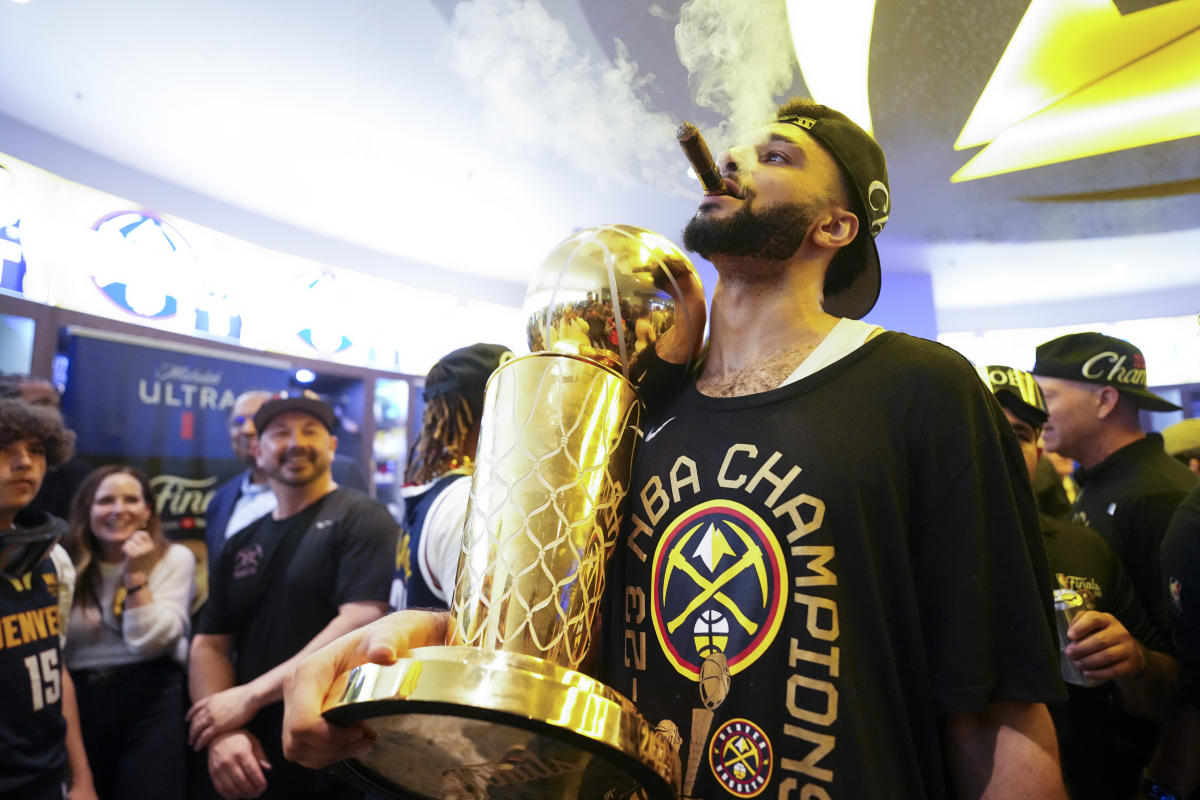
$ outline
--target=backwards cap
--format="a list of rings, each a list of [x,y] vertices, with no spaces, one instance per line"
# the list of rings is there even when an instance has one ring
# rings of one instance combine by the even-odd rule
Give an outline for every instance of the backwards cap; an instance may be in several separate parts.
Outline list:
[[[427,402],[436,397],[446,394],[459,394],[465,397],[476,421],[480,419],[486,383],[497,367],[514,356],[509,348],[495,344],[476,343],[472,345],[452,351],[441,358],[428,373],[422,395],[423,399]]]
[[[985,384],[995,395],[1002,406],[1035,429],[1039,429],[1043,427],[1048,418],[1047,408],[1042,391],[1031,373],[1002,365],[992,365],[984,367],[976,367],[977,372]]]
[[[889,219],[891,204],[885,158],[882,150],[874,138],[842,113],[820,104],[808,104],[801,113],[777,115],[775,122],[800,126],[822,144],[838,165],[846,181],[853,210],[859,220],[859,230],[854,240],[836,254],[827,271],[827,276],[845,272],[853,277],[846,286],[825,287],[824,310],[830,315],[859,320],[873,308],[880,292],[881,270],[878,252],[874,240]]]
[[[1165,428],[1162,432],[1164,448],[1169,455],[1176,457],[1200,453],[1200,418],[1188,418]]]

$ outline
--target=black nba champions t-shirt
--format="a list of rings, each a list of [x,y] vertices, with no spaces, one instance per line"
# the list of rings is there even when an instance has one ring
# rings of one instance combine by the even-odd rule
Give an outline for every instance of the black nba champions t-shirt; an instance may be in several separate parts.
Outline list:
[[[964,359],[945,347],[901,334],[884,333],[832,365],[780,389],[740,398],[709,398],[689,386],[646,422],[607,594],[605,680],[633,700],[647,719],[680,743],[684,797],[947,797],[937,716],[981,709],[991,700],[1042,701],[1063,697],[1048,621],[1049,575],[1023,459],[1003,413]]]

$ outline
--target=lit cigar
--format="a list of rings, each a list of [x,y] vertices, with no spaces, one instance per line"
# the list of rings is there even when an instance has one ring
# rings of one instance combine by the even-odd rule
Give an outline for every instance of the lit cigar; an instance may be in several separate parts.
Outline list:
[[[698,128],[690,122],[684,121],[677,128],[677,138],[680,145],[698,177],[707,195],[721,195],[726,193],[723,179]]]

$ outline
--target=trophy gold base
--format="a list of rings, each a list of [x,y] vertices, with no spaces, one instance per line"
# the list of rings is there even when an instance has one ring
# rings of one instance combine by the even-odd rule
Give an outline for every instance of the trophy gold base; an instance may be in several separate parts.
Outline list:
[[[669,799],[677,796],[680,770],[678,752],[642,718],[630,701],[603,684],[580,673],[528,655],[463,646],[439,646],[414,649],[392,666],[362,665],[341,676],[331,692],[324,716],[337,724],[361,723],[376,735],[370,755],[342,763],[352,780],[374,792],[401,798],[579,800],[618,800],[622,798]]]

